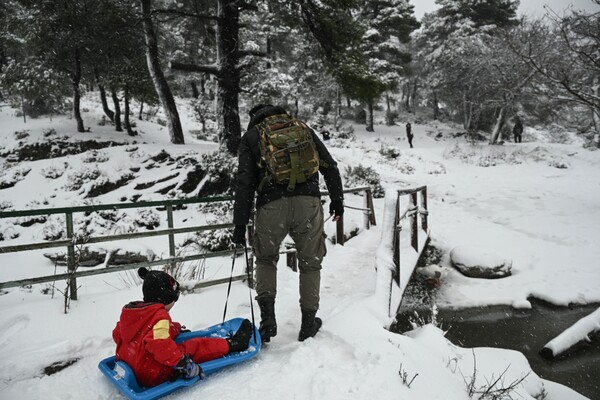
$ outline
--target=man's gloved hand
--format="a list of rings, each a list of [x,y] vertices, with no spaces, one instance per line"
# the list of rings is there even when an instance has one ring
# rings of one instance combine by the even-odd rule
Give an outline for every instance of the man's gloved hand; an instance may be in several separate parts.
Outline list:
[[[246,226],[244,225],[236,225],[234,229],[232,238],[232,242],[237,245],[245,245],[246,243]]]
[[[202,379],[202,370],[199,365],[195,363],[191,357],[184,355],[180,361],[178,362],[177,366],[174,367],[178,375],[186,379],[190,379],[195,377],[199,375]]]
[[[330,215],[333,215],[333,220],[337,221],[341,219],[343,215],[344,211],[344,209],[343,200],[335,199],[337,200],[332,200],[330,203],[330,207],[329,209]]]

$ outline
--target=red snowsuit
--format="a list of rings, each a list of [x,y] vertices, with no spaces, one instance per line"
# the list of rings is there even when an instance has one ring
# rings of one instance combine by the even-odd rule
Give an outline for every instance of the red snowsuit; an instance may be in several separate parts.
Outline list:
[[[217,338],[193,338],[177,345],[173,339],[181,333],[181,324],[172,321],[168,312],[163,304],[157,303],[132,302],[123,307],[119,321],[112,333],[113,338],[117,345],[116,352],[116,358],[125,362],[132,368],[140,386],[155,386],[168,380],[173,376],[174,368],[184,355],[190,355],[197,364],[198,363],[218,358],[229,353],[229,345],[225,339]]]

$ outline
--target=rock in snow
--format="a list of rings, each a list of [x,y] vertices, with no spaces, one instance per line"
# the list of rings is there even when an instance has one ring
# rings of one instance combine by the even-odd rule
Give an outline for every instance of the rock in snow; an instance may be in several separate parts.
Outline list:
[[[478,246],[465,245],[455,247],[450,253],[450,258],[452,265],[458,269],[464,275],[470,277],[491,279],[502,278],[511,275],[512,261],[505,258],[484,247]]]

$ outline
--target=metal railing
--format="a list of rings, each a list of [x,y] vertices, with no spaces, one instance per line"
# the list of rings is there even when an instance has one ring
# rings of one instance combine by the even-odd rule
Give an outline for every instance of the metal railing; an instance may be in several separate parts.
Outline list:
[[[43,216],[61,214],[65,214],[65,225],[66,239],[15,245],[0,246],[0,254],[42,249],[67,247],[67,273],[24,279],[0,282],[0,289],[57,281],[62,279],[67,280],[71,300],[77,300],[77,278],[136,269],[142,267],[149,267],[168,264],[173,265],[183,262],[224,256],[234,253],[234,249],[222,251],[182,256],[177,256],[175,245],[175,234],[188,233],[219,229],[226,229],[234,227],[233,223],[174,228],[173,210],[177,207],[191,204],[232,201],[233,196],[222,196],[207,198],[194,198],[171,200],[82,206],[13,211],[0,211],[0,219],[33,216]],[[76,258],[76,247],[97,243],[151,237],[168,235],[169,251],[169,258],[124,265],[114,266],[85,271],[78,271],[78,264]],[[167,229],[80,238],[74,234],[73,215],[77,213],[89,213],[97,211],[139,208],[157,207],[167,212]],[[372,194],[370,187],[359,187],[344,190],[344,193],[364,193],[363,199],[364,203],[362,208],[345,205],[348,208],[364,211],[364,229],[369,229],[370,225],[376,225]],[[336,242],[343,245],[345,241],[344,233],[343,220],[337,222],[336,235]],[[295,249],[282,252],[287,254],[288,266],[295,268],[297,264]],[[193,288],[204,287],[225,282],[229,280],[219,279],[200,283]],[[249,264],[250,274],[235,276],[233,280],[241,280],[248,276],[252,277],[253,259]],[[252,224],[247,230],[252,233]],[[329,192],[322,192],[326,196]]]
[[[0,219],[32,216],[65,214],[66,239],[0,247],[0,254],[58,247],[67,247],[67,273],[5,282],[0,282],[0,289],[40,283],[51,282],[61,279],[67,280],[71,300],[77,300],[77,278],[153,266],[170,264],[174,265],[181,262],[217,257],[232,254],[233,250],[182,256],[176,256],[175,241],[175,234],[198,232],[208,230],[233,228],[233,223],[225,224],[181,227],[175,229],[173,217],[174,207],[191,204],[233,201],[233,196],[222,196],[207,198],[195,198],[129,203],[123,203],[29,210],[11,211],[0,211]],[[77,271],[78,266],[75,259],[75,247],[89,244],[164,235],[168,236],[169,248],[169,258],[86,271]],[[98,211],[151,207],[158,207],[167,212],[167,229],[92,237],[79,238],[74,235],[73,215],[77,213],[86,213]]]
[[[343,190],[344,194],[350,193],[354,194],[363,193],[363,206],[361,207],[350,206],[350,205],[344,202],[344,208],[355,210],[362,211],[364,215],[364,228],[368,230],[372,226],[376,226],[376,219],[371,188],[367,186],[362,187],[352,188]],[[286,265],[296,272],[297,270],[297,259],[296,250],[293,246],[282,251],[282,253],[286,254]],[[344,218],[336,222],[336,234],[335,243],[342,245],[346,242],[344,232]],[[326,196],[330,193],[326,191],[321,191],[321,196]],[[249,227],[248,234],[251,239],[252,227]]]

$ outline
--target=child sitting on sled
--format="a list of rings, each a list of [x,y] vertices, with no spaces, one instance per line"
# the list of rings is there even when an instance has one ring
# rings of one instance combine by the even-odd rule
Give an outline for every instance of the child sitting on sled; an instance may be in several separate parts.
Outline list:
[[[249,320],[244,320],[237,332],[229,338],[192,338],[177,345],[174,340],[182,331],[182,325],[171,320],[169,311],[178,299],[180,294],[178,282],[169,274],[159,271],[151,271],[143,267],[138,269],[138,274],[143,280],[143,301],[135,301],[123,306],[120,319],[112,333],[116,346],[116,358],[125,362],[132,368],[140,386],[155,386],[166,381],[182,377],[189,379],[201,374],[199,363],[218,358],[232,352],[238,352],[247,349],[252,334],[253,328]]]

